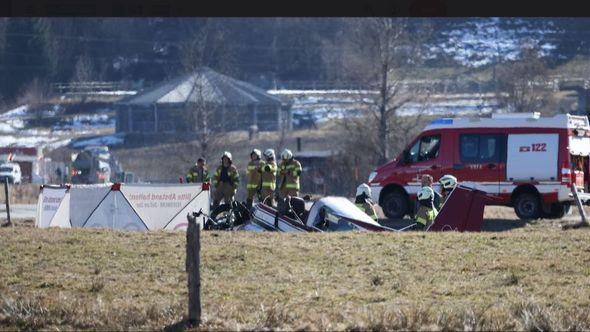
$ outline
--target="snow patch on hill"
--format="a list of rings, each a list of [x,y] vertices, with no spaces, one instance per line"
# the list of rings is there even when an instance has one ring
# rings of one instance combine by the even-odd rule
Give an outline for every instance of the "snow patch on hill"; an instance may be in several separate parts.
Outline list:
[[[86,139],[82,138],[72,142],[71,145],[74,148],[83,148],[87,146],[96,145],[106,145],[110,146],[119,145],[124,143],[124,139],[123,135],[116,134],[114,135],[109,135],[90,138]]]
[[[109,129],[115,130],[115,119],[113,110],[109,109],[99,109],[93,114],[64,115],[62,108],[57,105],[51,108],[45,110],[41,110],[35,114],[30,114],[30,107],[27,105],[22,105],[6,112],[0,115],[0,146],[12,146],[35,147],[54,149],[68,145],[78,137],[90,135],[95,135]],[[36,120],[37,117],[48,118],[55,118],[56,124],[49,127],[43,128],[36,127],[32,128],[27,126],[28,121]],[[93,142],[105,142],[105,144],[120,144],[123,140],[119,138],[108,138],[102,139],[94,137],[86,141]],[[84,145],[84,141],[80,141],[79,145]]]

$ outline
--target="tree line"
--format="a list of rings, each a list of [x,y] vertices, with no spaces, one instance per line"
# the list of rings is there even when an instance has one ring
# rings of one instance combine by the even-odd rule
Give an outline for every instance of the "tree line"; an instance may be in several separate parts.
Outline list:
[[[351,18],[1,18],[0,26],[0,96],[5,103],[12,103],[33,80],[41,84],[86,80],[119,81],[123,80],[157,82],[182,72],[188,65],[186,61],[197,56],[208,66],[227,74],[254,82],[278,80],[306,81],[325,80],[331,81],[356,79],[354,75],[344,74],[340,67],[347,48],[339,42],[350,32]],[[533,31],[551,28],[553,32],[532,37],[547,38],[555,45],[554,53],[561,55],[549,58],[551,66],[576,54],[588,53],[589,34],[583,27],[587,19],[520,19],[502,18],[496,26],[513,31],[522,31],[523,36],[535,35]],[[408,20],[408,31],[419,32],[425,20],[429,22],[432,37],[423,44],[432,50],[443,43],[448,48],[451,41],[458,48],[474,48],[474,53],[482,53],[478,46],[455,40],[458,33],[471,33],[477,29],[476,19],[417,19]],[[438,57],[425,59],[424,66],[460,65],[451,53],[440,53]],[[195,49],[202,50],[199,55],[184,56]],[[357,71],[363,71],[360,62]]]

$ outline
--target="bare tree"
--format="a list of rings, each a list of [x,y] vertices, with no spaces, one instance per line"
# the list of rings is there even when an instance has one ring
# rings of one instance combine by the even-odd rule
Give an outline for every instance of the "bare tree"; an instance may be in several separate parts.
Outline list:
[[[227,48],[224,28],[216,21],[209,18],[202,21],[186,21],[186,30],[190,37],[180,46],[180,62],[182,66],[181,71],[190,76],[191,86],[188,93],[191,97],[185,105],[182,118],[192,125],[189,131],[196,133],[198,147],[194,152],[208,159],[212,153],[217,153],[222,141],[223,127],[220,118],[220,110],[212,101],[211,95],[212,91],[203,74],[205,67],[215,67],[228,70],[231,66],[231,53]],[[183,162],[194,162],[195,155],[180,156]]]
[[[377,163],[383,163],[390,159],[392,150],[399,149],[400,142],[405,142],[408,133],[420,120],[421,114],[417,111],[413,121],[409,121],[398,114],[400,109],[409,102],[418,102],[428,96],[428,84],[409,85],[405,82],[411,78],[413,68],[421,63],[423,45],[429,34],[430,28],[427,22],[415,30],[410,27],[408,19],[402,18],[361,18],[348,21],[348,30],[338,42],[339,47],[324,47],[329,52],[341,52],[341,59],[334,59],[333,53],[324,57],[339,65],[340,75],[343,79],[361,82],[370,89],[376,90],[375,94],[358,94],[366,106],[365,110],[368,115],[361,119],[350,119],[345,122],[345,129],[349,132],[359,133],[369,144]]]
[[[43,116],[43,109],[39,106],[42,106],[46,102],[49,97],[49,89],[46,83],[36,78],[25,86],[21,91],[17,99],[18,104],[23,104],[28,105],[29,110],[33,113],[37,122],[42,120]]]
[[[78,57],[75,66],[74,74],[72,80],[75,82],[88,82],[94,80],[95,75],[92,60],[88,57],[84,55]]]
[[[93,81],[95,79],[95,75],[93,63],[91,59],[85,55],[81,55],[77,59],[73,74],[72,81],[76,83],[85,83]],[[81,100],[84,103],[87,99],[87,95],[86,95],[82,85],[78,84],[75,89],[78,93],[82,93]]]
[[[498,67],[497,72],[497,85],[498,87],[497,96],[502,105],[517,112],[533,112],[546,105],[551,103],[551,98],[550,89],[547,88],[546,84],[548,77],[548,68],[535,47],[527,46],[521,50],[521,58],[516,60],[505,63]]]

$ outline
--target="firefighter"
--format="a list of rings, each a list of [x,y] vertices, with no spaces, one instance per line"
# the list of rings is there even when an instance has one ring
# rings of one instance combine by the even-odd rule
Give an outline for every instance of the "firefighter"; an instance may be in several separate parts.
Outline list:
[[[210,176],[207,168],[205,159],[201,157],[197,161],[189,170],[188,174],[186,176],[186,183],[197,183],[210,182]]]
[[[273,149],[268,149],[264,151],[264,156],[266,160],[265,165],[258,170],[261,172],[261,191],[262,201],[266,200],[266,204],[273,206],[274,202],[274,195],[276,187],[277,165],[275,161],[275,153]]]
[[[371,189],[367,184],[363,183],[357,187],[356,193],[355,204],[360,210],[364,212],[368,215],[375,220],[378,220],[378,218],[374,205],[373,201],[371,199]]]
[[[418,204],[419,202],[419,208],[416,214],[415,219],[416,224],[414,228],[418,230],[426,230],[427,226],[434,221],[438,213],[437,209],[433,206],[434,194],[434,190],[427,186],[420,188],[417,194]]]
[[[222,199],[223,199],[226,204],[230,204],[233,200],[239,184],[239,174],[236,167],[232,163],[232,156],[230,152],[225,151],[221,157],[222,162],[220,166],[218,166],[214,175],[213,182],[215,189],[213,208],[217,207]]]
[[[292,152],[288,149],[284,149],[281,154],[282,161],[279,167],[279,174],[281,178],[280,193],[280,197],[284,199],[288,196],[298,196],[300,188],[300,178],[302,171],[302,167],[298,160],[294,160]]]
[[[261,194],[261,167],[263,167],[265,163],[261,158],[261,151],[258,149],[253,149],[250,154],[250,161],[247,167],[247,204],[248,208],[252,208],[253,203],[255,197],[258,197],[258,200],[261,200],[260,196]]]
[[[444,204],[452,191],[455,188],[457,184],[457,179],[455,176],[446,174],[439,179],[439,181],[441,188],[441,194],[442,192],[440,203],[441,209]]]
[[[421,178],[421,187],[429,187],[433,189],[434,193],[434,197],[433,201],[434,207],[438,210],[440,210],[441,202],[441,196],[438,192],[434,190],[432,186],[434,181],[434,178],[429,174],[423,174]],[[416,209],[420,208],[419,207],[419,203],[417,201],[416,203]]]

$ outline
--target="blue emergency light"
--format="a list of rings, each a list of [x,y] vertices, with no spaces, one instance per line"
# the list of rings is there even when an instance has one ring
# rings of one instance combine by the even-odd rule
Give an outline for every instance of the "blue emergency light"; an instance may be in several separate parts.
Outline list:
[[[430,125],[452,125],[453,123],[453,119],[451,118],[440,118],[431,121]]]

